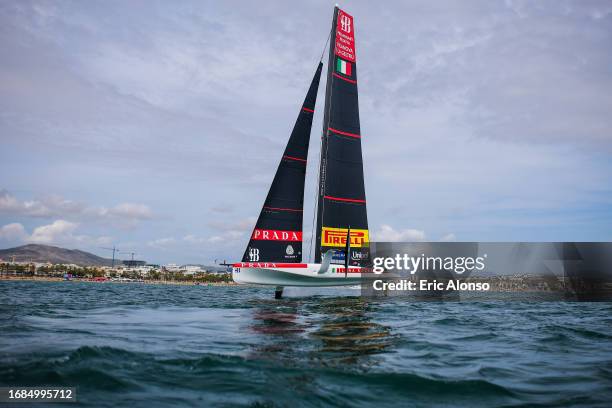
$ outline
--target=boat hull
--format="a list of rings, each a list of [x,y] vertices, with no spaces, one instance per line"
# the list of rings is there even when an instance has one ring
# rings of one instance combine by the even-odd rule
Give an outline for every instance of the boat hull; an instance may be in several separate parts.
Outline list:
[[[322,287],[359,285],[363,280],[363,274],[359,272],[360,268],[349,268],[349,273],[345,274],[342,266],[331,266],[327,272],[319,274],[320,264],[286,264],[264,263],[263,264],[245,263],[233,264],[232,275],[233,280],[238,283],[274,286]]]

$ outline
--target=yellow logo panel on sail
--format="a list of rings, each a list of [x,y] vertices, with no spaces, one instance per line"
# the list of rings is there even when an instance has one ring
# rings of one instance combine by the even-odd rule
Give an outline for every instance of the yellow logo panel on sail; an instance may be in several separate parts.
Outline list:
[[[345,247],[348,228],[342,228],[322,227],[321,246],[334,247]],[[369,241],[369,231],[366,229],[351,229],[350,234],[351,247],[364,247],[368,245]]]

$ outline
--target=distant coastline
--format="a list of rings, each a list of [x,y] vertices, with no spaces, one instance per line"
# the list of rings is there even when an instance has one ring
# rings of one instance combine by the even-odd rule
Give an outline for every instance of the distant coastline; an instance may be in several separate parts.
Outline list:
[[[73,278],[69,280],[60,277],[38,276],[0,275],[0,281],[28,281],[51,282],[72,282],[103,283],[131,284],[135,283],[146,284],[159,284],[172,285],[195,286],[240,286],[234,282],[205,282],[166,280],[135,280],[131,281],[117,280],[101,280],[77,278]]]

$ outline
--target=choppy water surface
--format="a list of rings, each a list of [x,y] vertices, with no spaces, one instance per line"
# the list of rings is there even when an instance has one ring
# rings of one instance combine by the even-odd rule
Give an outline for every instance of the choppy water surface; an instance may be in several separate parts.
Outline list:
[[[311,296],[272,300],[272,290],[250,288],[97,283],[4,282],[0,282],[0,385],[60,385],[77,387],[79,405],[144,407],[165,406],[225,406],[242,405],[265,406],[371,406],[399,405],[406,406],[609,406],[612,399],[612,303],[519,302],[407,302],[401,299],[369,300],[357,297]]]

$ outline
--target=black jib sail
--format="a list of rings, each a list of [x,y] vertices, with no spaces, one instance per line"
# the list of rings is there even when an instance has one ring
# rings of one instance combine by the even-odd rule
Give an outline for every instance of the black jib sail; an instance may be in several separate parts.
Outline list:
[[[332,25],[325,101],[319,183],[315,257],[315,262],[320,263],[322,254],[331,249],[344,252],[346,245],[347,234],[350,227],[350,253],[349,264],[363,266],[369,262],[369,238],[363,170],[358,100],[354,26],[353,17],[336,7]]]
[[[302,233],[304,188],[309,142],[317,94],[323,63],[319,64],[278,167],[271,186],[242,259],[243,262],[271,262],[300,263],[302,259]]]

